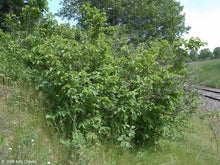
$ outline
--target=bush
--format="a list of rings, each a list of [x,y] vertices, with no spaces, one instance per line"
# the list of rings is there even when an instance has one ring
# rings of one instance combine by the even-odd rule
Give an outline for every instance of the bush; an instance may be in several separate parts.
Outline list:
[[[32,80],[43,93],[51,103],[51,112],[47,115],[47,119],[53,122],[57,127],[63,137],[67,140],[68,144],[75,144],[74,136],[78,132],[82,141],[81,134],[86,140],[91,142],[104,139],[111,139],[115,142],[119,142],[121,146],[128,147],[135,143],[151,142],[156,140],[166,131],[180,125],[185,123],[193,111],[192,107],[194,98],[184,84],[186,80],[186,76],[187,71],[184,63],[188,51],[181,48],[183,44],[187,47],[191,48],[197,45],[191,40],[187,43],[180,40],[176,41],[171,45],[165,40],[159,39],[149,42],[140,44],[136,47],[127,44],[127,38],[118,38],[116,33],[117,27],[103,27],[105,24],[104,14],[100,14],[97,9],[93,9],[88,6],[84,6],[85,14],[83,20],[87,22],[86,27],[86,31],[66,26],[51,25],[53,30],[46,32],[40,28],[20,42],[22,47],[17,50],[25,50],[25,53],[21,53],[21,58],[32,71]]]
[[[14,40],[12,36],[4,33],[0,30],[0,76],[0,82],[3,83],[22,82],[26,82],[30,81],[30,74],[29,69],[27,69],[23,60],[22,57],[23,56],[26,54],[26,50],[21,47],[20,46],[16,40]]]

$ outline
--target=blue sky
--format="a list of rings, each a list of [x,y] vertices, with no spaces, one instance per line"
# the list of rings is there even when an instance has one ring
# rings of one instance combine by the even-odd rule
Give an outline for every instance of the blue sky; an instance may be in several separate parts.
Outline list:
[[[178,0],[183,6],[184,4],[184,12],[186,16],[186,25],[192,27],[188,34],[183,36],[185,37],[184,38],[188,39],[191,37],[200,37],[201,41],[208,42],[208,46],[205,47],[209,48],[212,52],[214,48],[219,46],[220,48],[220,20],[219,22],[220,16],[220,0]],[[56,13],[59,8],[59,2],[62,0],[48,0],[50,10],[52,13]],[[61,18],[56,18],[60,20],[61,22]],[[68,21],[63,21],[66,22]]]
[[[60,7],[59,3],[61,3],[59,2],[63,0],[47,0],[48,2],[48,4],[50,12],[52,12],[54,14],[58,11]],[[69,21],[62,20],[62,19],[58,17],[54,17],[58,20],[58,22],[66,23]]]
[[[185,7],[186,8],[199,11],[207,11],[212,10],[219,9],[220,3],[220,1],[218,0],[179,0]]]
[[[60,6],[59,3],[61,0],[47,0],[48,2],[48,3],[50,10],[53,14],[56,13]]]

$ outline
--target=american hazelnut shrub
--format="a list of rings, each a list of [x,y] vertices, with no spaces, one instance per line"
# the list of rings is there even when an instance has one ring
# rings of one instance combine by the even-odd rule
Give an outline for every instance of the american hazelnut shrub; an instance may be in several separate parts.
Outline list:
[[[17,58],[23,61],[30,71],[31,81],[36,85],[36,89],[42,92],[49,103],[50,109],[46,116],[47,120],[53,124],[63,139],[63,143],[77,147],[79,140],[89,143],[105,140],[110,140],[124,147],[129,147],[147,142],[154,142],[162,136],[175,136],[175,130],[181,126],[187,125],[189,119],[195,108],[195,97],[187,84],[187,77],[188,71],[185,65],[185,60],[188,56],[189,49],[198,49],[202,44],[199,39],[191,39],[188,41],[181,39],[177,39],[171,43],[161,38],[146,41],[137,45],[128,44],[129,36],[123,35],[119,35],[121,27],[106,27],[105,20],[106,21],[105,13],[100,13],[98,9],[86,5],[82,9],[83,16],[81,22],[81,28],[64,25],[59,25],[53,20],[48,18],[42,19],[35,31],[14,44],[13,48],[7,51],[8,54],[12,53]],[[8,40],[8,35],[1,32],[1,41]]]

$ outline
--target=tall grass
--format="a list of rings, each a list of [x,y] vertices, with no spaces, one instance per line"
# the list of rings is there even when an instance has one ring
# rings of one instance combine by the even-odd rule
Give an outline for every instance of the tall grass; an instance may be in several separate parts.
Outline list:
[[[206,86],[216,88],[220,88],[220,59],[216,59],[214,60],[210,60],[198,62],[189,63],[192,68],[199,67],[201,69],[199,75],[200,82]]]
[[[28,163],[26,161],[31,161],[35,164],[62,164],[66,161],[64,148],[60,145],[59,141],[56,137],[56,135],[53,131],[49,129],[45,120],[45,107],[44,107],[40,97],[35,94],[30,90],[22,90],[16,86],[12,86],[0,85],[0,145],[0,161],[10,161],[7,163],[16,164],[12,162],[17,160],[17,163]]]
[[[124,165],[168,165],[218,165],[220,161],[220,157],[216,152],[216,150],[212,149],[211,142],[210,140],[212,136],[207,122],[198,118],[196,115],[193,119],[193,124],[194,130],[189,130],[184,132],[185,136],[181,140],[173,141],[165,139],[161,139],[156,147],[152,147],[146,146],[135,149],[127,150],[120,149],[113,145],[108,144],[105,146],[100,147],[96,147],[93,149],[93,153],[96,153],[95,157],[91,163],[93,165],[102,165],[107,164]]]

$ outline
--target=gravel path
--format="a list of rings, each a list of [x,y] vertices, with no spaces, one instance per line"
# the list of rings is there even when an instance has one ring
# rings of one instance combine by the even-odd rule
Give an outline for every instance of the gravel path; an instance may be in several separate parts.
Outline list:
[[[205,104],[201,106],[206,109],[208,111],[216,110],[220,110],[220,101],[213,100],[203,96],[200,96],[201,101],[205,102],[203,103]]]
[[[200,106],[204,109],[203,110],[207,111],[220,110],[220,101],[211,99],[203,96],[200,96],[200,100],[204,102],[204,105]],[[220,94],[210,92],[201,90],[201,93],[205,95],[211,96],[216,98],[220,98]],[[220,89],[209,88],[205,87],[207,89],[215,91],[220,92]]]

